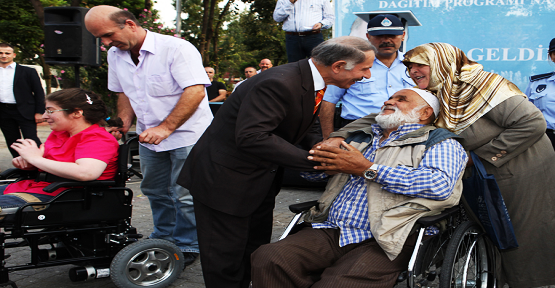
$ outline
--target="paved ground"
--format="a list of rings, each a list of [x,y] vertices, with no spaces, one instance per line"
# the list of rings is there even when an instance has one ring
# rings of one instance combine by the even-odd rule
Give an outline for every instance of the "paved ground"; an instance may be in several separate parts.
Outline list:
[[[15,272],[10,274],[10,280],[15,281],[19,288],[37,288],[54,287],[58,288],[75,287],[83,288],[104,287],[116,287],[109,278],[97,279],[90,281],[73,283],[68,277],[68,270],[74,266],[69,265],[61,266]],[[276,241],[290,220],[292,215],[287,208],[290,204],[298,203],[317,199],[322,192],[303,189],[283,188],[277,198],[274,218],[273,241]],[[148,199],[141,192],[139,187],[140,181],[134,178],[127,184],[134,192],[132,225],[138,228],[139,233],[148,236],[152,231],[152,219]],[[205,288],[200,265],[200,261],[198,260],[185,269],[177,281],[172,284],[171,287]],[[29,254],[27,249],[21,248],[8,249],[6,253],[12,255],[8,260],[8,264],[22,264],[28,261]],[[0,168],[2,171],[12,167],[11,162],[11,156],[5,144],[3,135],[0,135]],[[44,141],[50,132],[49,126],[39,126],[39,137]]]

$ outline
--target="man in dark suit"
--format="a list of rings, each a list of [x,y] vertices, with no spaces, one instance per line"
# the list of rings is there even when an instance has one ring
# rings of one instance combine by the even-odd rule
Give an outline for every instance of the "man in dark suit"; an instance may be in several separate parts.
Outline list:
[[[45,110],[45,97],[43,88],[39,77],[35,69],[19,65],[13,61],[16,55],[12,46],[6,43],[0,43],[0,128],[5,138],[8,147],[13,157],[20,156],[17,152],[10,147],[16,140],[21,138],[32,139],[40,146],[41,142],[37,135],[36,123],[42,122],[42,115]]]
[[[375,49],[369,42],[359,38],[346,36],[326,41],[313,50],[311,59],[288,64],[273,68],[243,83],[222,106],[211,124],[192,150],[181,172],[178,183],[190,190],[193,196],[204,279],[207,288],[226,287],[248,287],[250,280],[250,254],[261,245],[269,242],[271,237],[275,197],[280,189],[284,167],[299,170],[312,170],[316,163],[307,160],[308,150],[321,139],[316,133],[309,133],[317,117],[323,89],[329,84],[345,88],[365,77],[370,78],[370,68],[374,60]]]

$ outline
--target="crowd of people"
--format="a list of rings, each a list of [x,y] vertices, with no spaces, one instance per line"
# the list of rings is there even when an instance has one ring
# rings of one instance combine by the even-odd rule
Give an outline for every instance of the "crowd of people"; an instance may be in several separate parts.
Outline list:
[[[9,130],[24,130],[40,121],[46,121],[53,131],[43,145],[28,132],[9,141],[15,167],[26,170],[35,169],[63,178],[84,181],[114,177],[118,142],[136,120],[142,175],[141,192],[149,198],[154,228],[149,238],[170,240],[179,247],[188,266],[200,257],[206,287],[393,287],[398,275],[406,267],[417,238],[412,232],[416,220],[460,203],[464,170],[473,165],[467,154],[471,150],[481,158],[488,173],[495,176],[512,220],[519,248],[499,251],[498,284],[519,288],[555,284],[555,214],[553,193],[555,161],[552,92],[555,87],[555,72],[533,76],[525,94],[502,76],[486,71],[458,48],[446,43],[426,43],[401,54],[399,48],[406,35],[401,18],[391,14],[376,15],[367,25],[367,40],[349,35],[324,41],[320,30],[329,28],[334,19],[327,0],[278,0],[273,19],[284,22],[289,63],[274,67],[269,59],[261,59],[258,72],[252,65],[244,69],[246,79],[236,84],[229,98],[224,84],[214,80],[214,68],[203,66],[200,53],[188,41],[144,30],[131,12],[110,6],[94,6],[85,16],[85,27],[108,47],[108,89],[118,94],[118,122],[105,123],[106,107],[97,94],[77,88],[58,91],[45,97],[40,91],[18,92],[22,79],[32,88],[37,76],[13,63],[13,47],[0,43],[2,131],[8,141]],[[325,192],[307,217],[308,226],[280,242],[270,243],[273,210],[286,168],[301,171],[306,180],[328,180]],[[63,190],[48,194],[41,191],[49,183],[28,180],[0,187],[0,207],[15,207],[24,203],[49,201]],[[224,102],[215,117],[211,114],[209,102]],[[555,63],[555,39],[551,40],[548,54]],[[333,121],[338,102],[342,104],[339,121]],[[306,8],[312,7],[319,17],[307,17]],[[11,118],[16,128],[4,126],[4,118]],[[18,97],[32,97],[34,103]]]

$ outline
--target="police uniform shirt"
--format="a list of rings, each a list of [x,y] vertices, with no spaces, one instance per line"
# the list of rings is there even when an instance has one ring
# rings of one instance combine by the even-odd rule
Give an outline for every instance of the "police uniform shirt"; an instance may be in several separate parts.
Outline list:
[[[555,129],[555,72],[548,73],[532,76],[529,84],[525,92],[531,102],[537,107],[541,110],[547,123],[547,129]]]
[[[348,89],[344,89],[328,84],[323,100],[336,104],[341,100],[342,104],[341,118],[349,120],[355,120],[371,113],[378,113],[386,100],[399,90],[407,88],[416,86],[409,76],[405,65],[401,62],[404,58],[404,53],[398,52],[396,57],[390,68],[383,64],[379,59],[375,58],[374,63],[371,69],[371,78],[362,80],[355,83]]]

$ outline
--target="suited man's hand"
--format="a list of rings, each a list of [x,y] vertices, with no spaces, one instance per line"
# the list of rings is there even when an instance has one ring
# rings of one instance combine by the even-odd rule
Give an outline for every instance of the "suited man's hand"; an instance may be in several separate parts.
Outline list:
[[[36,123],[40,123],[44,122],[44,119],[42,117],[43,114],[37,113],[35,115],[35,119]]]

